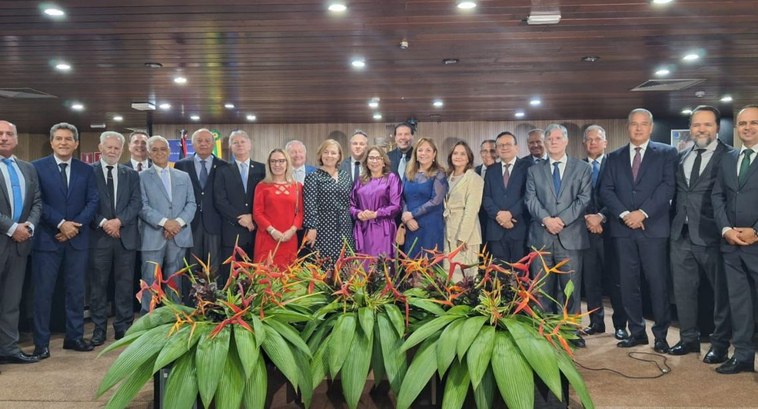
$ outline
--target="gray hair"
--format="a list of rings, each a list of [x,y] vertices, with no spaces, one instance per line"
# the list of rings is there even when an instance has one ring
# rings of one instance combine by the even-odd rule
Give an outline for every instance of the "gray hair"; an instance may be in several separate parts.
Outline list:
[[[603,127],[602,127],[598,125],[594,124],[587,127],[588,128],[584,131],[583,138],[583,142],[586,142],[588,136],[590,132],[595,131],[596,131],[601,135],[604,140],[606,139],[606,132]]]
[[[4,120],[0,120],[0,122],[3,122],[9,125],[12,129],[14,134],[17,135],[17,129],[16,125],[8,121]]]
[[[104,143],[107,138],[113,138],[118,139],[122,146],[124,145],[125,141],[125,140],[124,136],[120,133],[112,131],[106,131],[100,134],[100,144]]]
[[[73,125],[65,122],[61,122],[52,126],[50,130],[50,141],[52,141],[55,132],[62,129],[65,130],[69,130],[73,135],[74,140],[78,142],[79,140],[79,136],[77,128]]]
[[[155,142],[160,141],[166,144],[167,148],[169,145],[168,140],[165,138],[159,135],[155,135],[147,139],[147,147],[148,151],[150,151]]]
[[[303,146],[304,149],[307,154],[307,148],[303,142],[299,140],[295,139],[293,139],[286,143],[285,148],[285,150],[289,150],[289,149],[291,146],[299,144],[299,145]]]
[[[543,140],[546,133],[546,131],[545,130],[537,128],[530,130],[527,135],[530,136],[533,134],[538,134]]]
[[[356,135],[361,135],[365,137],[368,141],[369,137],[368,135],[365,131],[358,129],[356,129],[350,139],[351,142]]]
[[[651,123],[653,122],[653,115],[649,110],[642,108],[636,108],[631,111],[628,116],[628,122],[631,122],[631,118],[636,114],[642,114],[647,115]]]
[[[233,138],[238,136],[243,137],[250,141],[252,144],[252,139],[246,131],[238,129],[232,131],[229,136],[229,141],[228,143],[230,147],[232,146]]]
[[[549,135],[552,131],[557,129],[560,130],[564,138],[564,139],[568,140],[568,132],[566,127],[562,125],[553,123],[555,124],[550,124],[545,128],[544,133],[545,136]]]
[[[212,139],[214,138],[213,134],[209,129],[205,128],[200,128],[193,132],[191,136],[191,141],[194,146],[197,137],[200,133],[205,132],[209,133],[211,135]]]

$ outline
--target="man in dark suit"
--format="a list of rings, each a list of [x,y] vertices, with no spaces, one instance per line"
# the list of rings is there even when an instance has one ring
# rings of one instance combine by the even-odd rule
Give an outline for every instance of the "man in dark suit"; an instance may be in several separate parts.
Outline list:
[[[516,137],[511,133],[506,131],[499,134],[496,140],[496,146],[500,159],[500,164],[489,168],[486,175],[483,197],[483,205],[488,217],[486,238],[490,252],[494,258],[504,262],[513,262],[522,258],[526,251],[525,241],[529,222],[529,214],[524,203],[524,195],[528,168],[532,165],[533,161],[517,158],[518,148]]]
[[[42,208],[41,196],[37,174],[33,165],[12,155],[18,143],[17,129],[15,125],[7,121],[0,120],[0,363],[32,363],[40,360],[37,356],[24,353],[17,345],[19,338],[18,328],[19,308],[26,271],[27,259],[32,247],[32,237],[35,228],[38,224]]]
[[[525,159],[531,160],[534,164],[547,160],[547,154],[545,151],[545,147],[544,143],[545,139],[545,134],[544,130],[540,129],[533,129],[528,132],[527,139],[527,143],[530,154]]]
[[[669,348],[666,338],[670,320],[668,282],[668,262],[667,245],[670,229],[670,204],[675,191],[676,148],[649,140],[653,129],[653,116],[649,111],[639,108],[631,111],[628,118],[628,126],[630,143],[616,150],[608,155],[605,172],[600,182],[600,194],[602,203],[607,207],[611,215],[607,223],[618,260],[622,298],[629,322],[630,336],[616,345],[626,348],[648,343],[642,307],[641,280],[643,272],[649,287],[655,324],[652,329],[655,338],[654,351],[665,354]]]
[[[147,151],[146,142],[149,137],[145,131],[133,131],[129,137],[129,144],[130,160],[123,165],[135,170],[139,173],[152,166],[152,161],[148,158]]]
[[[569,260],[561,270],[567,274],[549,274],[543,270],[542,263],[532,263],[532,277],[544,276],[544,285],[543,290],[552,300],[545,297],[542,302],[544,310],[557,314],[561,313],[564,304],[569,313],[579,314],[581,301],[582,250],[589,248],[589,239],[584,220],[585,210],[591,199],[591,166],[585,162],[567,155],[568,131],[563,125],[551,124],[545,128],[545,142],[548,155],[548,160],[530,167],[528,171],[524,200],[531,216],[528,238],[528,243],[530,247],[547,251],[543,258],[547,266],[554,266],[564,260]],[[584,341],[580,336],[572,341],[577,347],[585,347]],[[567,300],[565,293],[573,282],[573,291]]]
[[[209,268],[214,276],[218,273],[221,261],[219,253],[221,242],[221,217],[214,204],[213,196],[215,179],[218,168],[228,165],[212,154],[215,143],[213,134],[207,129],[201,128],[193,133],[191,139],[195,152],[193,156],[177,161],[174,168],[186,172],[191,179],[194,191],[194,195],[197,205],[195,216],[192,221],[193,247],[187,252],[187,259],[190,264],[196,263],[195,256],[205,263],[210,259]],[[183,287],[183,294],[187,296],[189,289],[188,284],[185,280]]]
[[[480,157],[483,163],[475,167],[476,173],[480,175],[484,181],[486,175],[486,171],[488,167],[494,165],[498,158],[496,146],[496,141],[492,139],[489,139],[482,142],[480,146]],[[486,247],[486,241],[487,213],[482,203],[479,213],[479,219],[483,241],[482,248]]]
[[[410,162],[413,145],[415,130],[413,126],[405,122],[396,125],[393,132],[396,149],[390,150],[387,154],[391,162],[391,170],[400,176],[401,180],[404,178],[406,166]]]
[[[252,140],[246,132],[241,130],[236,130],[229,135],[229,145],[233,157],[228,166],[220,167],[214,186],[214,199],[216,208],[222,217],[221,238],[221,256],[224,261],[232,255],[235,244],[244,250],[252,260],[256,227],[252,218],[252,209],[256,185],[265,178],[265,164],[251,160]],[[228,278],[229,266],[222,266],[218,282],[222,287]]]
[[[606,223],[611,216],[606,207],[601,205],[599,197],[599,182],[605,170],[606,162],[605,150],[607,143],[605,130],[597,125],[591,125],[585,130],[583,142],[587,155],[586,161],[592,167],[592,196],[584,217],[586,227],[589,233],[590,247],[583,252],[582,280],[585,291],[590,321],[590,325],[582,331],[586,334],[591,335],[605,332],[603,297],[604,284],[607,284],[613,309],[612,320],[615,328],[614,337],[620,341],[629,336],[626,330],[626,316],[621,299],[618,271],[613,260],[613,248],[610,238],[607,234]]]
[[[83,339],[85,283],[88,259],[89,237],[89,224],[93,219],[97,210],[99,198],[94,172],[92,167],[74,158],[73,155],[79,144],[79,135],[76,127],[67,123],[58,123],[50,129],[50,138],[53,154],[33,162],[39,178],[42,198],[42,219],[34,235],[32,267],[34,290],[34,332],[35,354],[43,358],[49,357],[50,319],[53,295],[58,277],[61,273],[66,294],[65,299],[66,333],[62,348],[88,352],[93,349],[92,343]]]
[[[107,328],[107,292],[109,279],[113,276],[115,317],[113,325],[116,340],[122,338],[133,321],[133,287],[136,251],[139,247],[139,237],[137,224],[139,212],[142,208],[139,181],[139,175],[136,171],[118,163],[122,153],[125,139],[121,133],[106,131],[101,134],[99,148],[102,158],[93,165],[100,200],[94,220],[90,224],[90,308],[91,318],[95,327],[91,341],[95,347],[105,343]]]
[[[734,355],[715,370],[720,373],[727,374],[754,372],[755,347],[751,340],[755,329],[755,309],[758,302],[758,205],[758,167],[755,163],[756,151],[758,147],[758,105],[749,105],[739,111],[736,120],[736,127],[743,146],[738,150],[726,154],[722,159],[712,195],[716,224],[722,236],[721,247],[728,290],[733,335]],[[714,351],[724,354],[728,351]]]
[[[361,162],[368,144],[368,136],[364,131],[356,130],[350,139],[350,154],[340,165],[340,170],[343,170],[349,174],[353,182],[362,175]]]
[[[708,106],[697,106],[690,116],[690,134],[695,146],[682,152],[679,156],[676,174],[676,191],[670,241],[673,287],[680,327],[680,341],[669,350],[670,355],[683,355],[691,352],[700,353],[700,332],[698,328],[699,290],[702,275],[710,284],[714,297],[713,317],[715,328],[710,337],[712,350],[723,354],[707,354],[704,360],[708,363],[720,363],[727,360],[726,352],[730,344],[731,330],[728,296],[720,251],[720,231],[716,225],[711,197],[713,187],[722,157],[732,149],[717,138],[721,114],[716,108]]]

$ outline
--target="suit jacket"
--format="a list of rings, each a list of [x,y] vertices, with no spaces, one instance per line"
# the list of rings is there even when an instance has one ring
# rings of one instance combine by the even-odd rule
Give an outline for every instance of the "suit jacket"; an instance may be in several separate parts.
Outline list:
[[[132,166],[131,159],[126,162],[122,164],[124,166],[130,169],[137,170]],[[152,160],[148,159],[148,168],[151,167],[152,167]],[[143,171],[145,170],[147,169],[143,169]]]
[[[42,251],[54,251],[68,244],[78,250],[86,250],[89,246],[89,224],[93,219],[99,203],[99,197],[93,167],[72,157],[69,173],[68,190],[66,191],[61,181],[61,173],[53,155],[51,155],[32,162],[37,171],[42,197],[42,211],[41,222],[35,232],[35,238],[32,249]],[[57,226],[64,220],[76,222],[82,225],[78,235],[64,243],[59,243],[54,237],[59,231]]]
[[[252,210],[255,189],[258,183],[265,178],[265,164],[249,160],[248,180],[246,194],[243,186],[239,168],[234,161],[230,165],[219,168],[214,185],[213,193],[216,209],[222,218],[221,234],[223,247],[231,247],[235,245],[238,235],[240,245],[251,243],[254,234],[238,224],[237,217],[243,214],[252,214]]]
[[[195,200],[191,181],[186,173],[175,169],[169,168],[171,183],[172,194],[170,199],[156,168],[151,167],[140,174],[140,183],[142,206],[139,215],[141,221],[140,225],[141,251],[158,251],[166,245],[166,240],[163,235],[163,227],[158,224],[164,218],[171,220],[179,217],[189,225],[195,216],[197,206]],[[192,230],[185,226],[173,239],[178,247],[191,248],[193,244]]]
[[[470,246],[482,244],[481,228],[479,223],[478,214],[481,204],[484,186],[484,181],[474,170],[469,169],[456,184],[449,189],[444,204],[445,232],[446,240],[454,246],[458,240]]]
[[[491,167],[486,174],[483,199],[483,206],[487,214],[486,241],[496,241],[504,239],[519,240],[525,240],[529,221],[529,215],[524,202],[524,196],[528,169],[532,166],[533,162],[519,157],[511,170],[507,189],[503,186],[502,167]],[[512,229],[506,229],[499,225],[496,220],[497,213],[502,210],[506,210],[511,212],[513,218],[517,221]]]
[[[398,168],[400,160],[403,154],[397,147],[387,153],[388,157],[391,162],[391,168],[392,172],[398,174]],[[406,160],[409,164],[411,156],[412,149],[408,149],[407,154]],[[401,177],[401,181],[404,177],[404,175],[398,175]]]
[[[194,196],[197,204],[196,213],[192,223],[193,231],[202,225],[202,231],[208,234],[217,235],[221,235],[221,218],[213,202],[213,197],[215,177],[219,168],[229,164],[214,156],[208,168],[208,177],[204,188],[201,187],[195,167],[194,157],[190,156],[176,162],[174,168],[185,172],[189,175],[194,191]]]
[[[350,175],[351,181],[355,182],[353,178],[352,162],[355,160],[351,157],[353,156],[348,156],[348,158],[342,161],[339,167],[342,171],[343,170]]]
[[[650,141],[641,163],[637,181],[633,180],[630,157],[629,144],[622,147],[608,154],[606,168],[600,183],[600,199],[611,214],[607,223],[611,237],[618,238],[627,237],[668,238],[670,231],[670,204],[675,192],[675,171],[677,164],[677,152],[675,148],[661,143]],[[649,217],[644,221],[645,229],[629,229],[618,216],[625,211],[634,211],[639,209],[643,210]]]
[[[592,191],[590,203],[588,205],[585,214],[593,214],[602,213],[606,218],[606,222],[611,216],[606,206],[603,205],[600,196],[600,182],[605,172],[608,155],[603,155],[600,164],[597,185],[592,187]],[[592,167],[591,161],[588,157],[583,160],[590,165],[590,170]]]
[[[31,163],[15,158],[16,163],[20,170],[25,180],[25,192],[23,200],[23,206],[20,218],[18,223],[30,222],[35,228],[38,226],[42,210],[42,202],[41,195],[37,173],[35,168]],[[4,177],[0,173],[0,255],[7,251],[16,251],[19,256],[25,256],[29,254],[32,248],[33,237],[14,246],[15,241],[5,234],[11,227],[14,223],[11,207],[12,203],[10,198]]]
[[[719,140],[716,148],[706,166],[700,171],[700,176],[693,186],[688,185],[683,164],[688,152],[696,153],[691,149],[680,153],[676,173],[676,195],[672,207],[675,211],[673,216],[671,228],[671,240],[679,240],[686,219],[690,240],[695,244],[701,246],[716,246],[720,244],[721,230],[716,225],[712,200],[712,191],[720,166],[721,161],[725,154],[729,152],[732,148]]]
[[[584,219],[586,209],[591,200],[592,189],[591,182],[591,166],[586,162],[572,157],[568,157],[561,180],[560,191],[556,192],[552,180],[552,168],[548,159],[529,168],[524,199],[532,219],[529,231],[529,245],[538,249],[548,244],[554,239],[555,235],[550,234],[542,224],[542,220],[547,217],[557,217],[561,219],[565,226],[556,236],[563,247],[568,250],[581,250],[589,248],[589,238]]]
[[[116,195],[116,205],[114,210],[103,169],[102,164],[99,160],[92,165],[99,194],[101,199],[94,218],[91,224],[91,248],[104,248],[108,246],[111,238],[99,225],[103,219],[117,218],[121,221],[120,240],[126,250],[139,250],[138,216],[142,206],[140,188],[139,174],[134,170],[123,165],[118,165],[116,169],[118,181]]]
[[[736,149],[723,155],[720,167],[712,193],[712,199],[717,229],[720,237],[724,227],[751,227],[758,231],[758,185],[758,160],[754,159],[749,168],[746,181],[743,185],[739,185],[737,172],[738,160],[742,159],[739,155],[740,151]],[[738,246],[729,245],[722,237],[721,242],[721,252],[731,252],[737,250]],[[749,246],[741,246],[742,251],[758,255],[758,244]]]

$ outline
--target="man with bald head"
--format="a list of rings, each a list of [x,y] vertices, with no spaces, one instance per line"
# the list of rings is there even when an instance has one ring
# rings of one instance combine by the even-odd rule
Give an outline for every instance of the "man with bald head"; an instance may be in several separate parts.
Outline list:
[[[349,174],[353,182],[360,177],[362,173],[361,166],[361,162],[368,144],[368,136],[364,131],[356,130],[350,139],[350,156],[341,163],[340,168]]]

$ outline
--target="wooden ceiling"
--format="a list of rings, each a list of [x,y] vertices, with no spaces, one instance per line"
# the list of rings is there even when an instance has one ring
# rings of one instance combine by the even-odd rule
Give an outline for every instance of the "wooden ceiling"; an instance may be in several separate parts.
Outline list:
[[[190,114],[198,114],[202,123],[243,123],[247,114],[254,114],[261,123],[373,122],[373,112],[382,112],[382,122],[398,122],[414,116],[418,121],[513,120],[515,111],[524,110],[527,119],[596,118],[624,118],[631,108],[645,106],[657,116],[678,116],[684,107],[705,103],[717,105],[728,115],[734,106],[758,101],[758,2],[745,0],[675,0],[666,6],[655,6],[644,0],[480,0],[473,11],[461,11],[454,0],[346,0],[347,11],[341,14],[329,12],[325,0],[128,0],[64,0],[57,2],[68,14],[60,21],[43,15],[38,1],[0,1],[0,88],[30,88],[57,97],[44,99],[0,98],[0,118],[16,122],[21,133],[45,133],[54,122],[69,121],[88,131],[90,124],[103,123],[115,130],[144,127],[147,114],[131,109],[132,101],[170,102],[172,110],[153,112],[155,124],[191,124]],[[685,90],[664,92],[630,92],[632,88],[654,77],[657,68],[666,65],[672,70],[668,78],[706,80]],[[524,21],[534,7],[559,8],[562,20],[556,25],[527,25]],[[364,57],[367,66],[359,72],[350,66],[354,56]],[[693,50],[702,57],[693,63],[682,62],[682,57]],[[61,60],[71,64],[70,72],[59,72],[53,67]],[[86,110],[76,113],[69,108],[74,101],[84,104]],[[172,79],[179,74],[189,79],[186,85],[176,85]],[[382,99],[377,110],[367,106],[372,96]],[[599,56],[597,63],[582,62],[584,56]],[[725,93],[735,98],[733,103],[719,102]],[[445,58],[460,59],[454,66],[441,63]],[[529,106],[533,96],[541,99],[541,106]],[[432,107],[433,99],[444,100],[442,108]],[[163,68],[146,68],[148,62],[159,62]],[[111,119],[116,114],[123,116],[122,123]],[[223,108],[227,101],[236,105],[234,109]],[[705,97],[698,98],[695,91],[704,91]],[[399,47],[404,38],[409,48]]]

